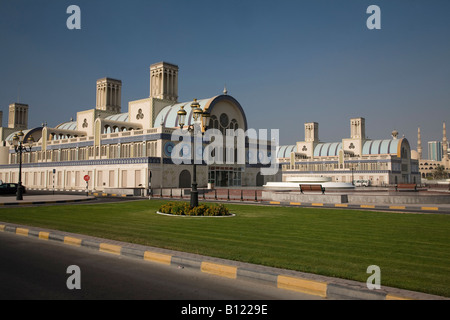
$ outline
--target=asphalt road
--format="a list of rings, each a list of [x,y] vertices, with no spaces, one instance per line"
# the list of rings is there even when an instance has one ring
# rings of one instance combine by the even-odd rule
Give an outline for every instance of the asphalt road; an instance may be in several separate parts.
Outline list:
[[[317,300],[319,297],[252,283],[242,280],[228,279],[203,273],[187,268],[178,268],[136,259],[99,252],[82,247],[74,247],[54,242],[25,237],[1,231],[0,236],[0,300],[27,299],[37,299],[41,300],[58,299],[153,300],[157,299],[170,300],[305,300]],[[67,268],[73,264],[80,268],[79,277],[80,289],[68,289],[66,282],[74,273],[67,273]]]

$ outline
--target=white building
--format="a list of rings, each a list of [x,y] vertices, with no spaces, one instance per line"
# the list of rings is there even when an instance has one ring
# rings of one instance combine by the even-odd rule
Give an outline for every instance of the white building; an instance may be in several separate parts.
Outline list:
[[[172,132],[179,127],[177,113],[183,105],[188,114],[186,126],[192,123],[191,101],[178,103],[178,66],[163,61],[150,66],[150,97],[128,102],[128,112],[121,111],[121,95],[122,81],[113,79],[104,78],[97,80],[95,108],[78,112],[75,120],[61,123],[53,128],[45,126],[28,129],[28,105],[15,103],[9,106],[9,116],[8,127],[0,127],[0,180],[7,182],[18,182],[18,155],[10,144],[14,135],[21,131],[25,134],[25,140],[32,136],[35,142],[31,151],[23,154],[22,183],[26,188],[47,189],[82,190],[86,188],[84,175],[90,175],[89,189],[100,191],[110,188],[148,188],[150,182],[153,188],[187,188],[191,186],[193,165],[174,165],[171,154],[176,141],[171,141]],[[247,160],[245,164],[234,164],[197,165],[197,180],[199,187],[206,187],[208,182],[221,186],[251,186],[262,185],[268,181],[275,181],[279,176],[262,176],[260,172],[261,164],[250,164]],[[247,131],[247,120],[241,104],[225,91],[224,94],[198,100],[201,109],[210,114],[210,127],[222,130],[240,128]],[[252,142],[247,139],[246,148]]]
[[[369,180],[371,185],[387,185],[405,182],[420,183],[418,160],[411,159],[411,149],[407,138],[398,138],[398,133],[393,130],[391,139],[370,140],[365,137],[365,118],[352,118],[350,122],[350,137],[334,142],[323,142],[319,140],[319,130],[318,123],[314,122],[305,124],[305,140],[292,145],[280,147],[277,157],[282,166],[283,181],[295,181],[295,178],[320,177],[329,177],[334,182],[344,182],[351,183],[356,180]]]

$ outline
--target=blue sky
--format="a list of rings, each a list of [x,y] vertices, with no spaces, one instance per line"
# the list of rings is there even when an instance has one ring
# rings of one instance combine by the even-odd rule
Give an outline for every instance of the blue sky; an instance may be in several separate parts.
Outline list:
[[[388,139],[393,129],[406,136],[414,149],[417,142],[417,127],[421,127],[422,137],[425,153],[427,140],[442,140],[442,121],[450,128],[450,0],[400,0],[390,1],[370,0],[282,0],[276,1],[254,0],[165,0],[161,1],[51,0],[0,0],[0,109],[4,112],[3,125],[7,124],[7,105],[18,100],[30,105],[30,127],[38,126],[45,120],[51,127],[76,116],[76,112],[95,107],[95,80],[106,76],[122,80],[122,112],[128,111],[128,101],[149,97],[149,65],[163,60],[179,65],[179,101],[187,101],[214,96],[221,93],[225,83],[229,93],[239,101],[245,110],[251,128],[280,129],[280,144],[291,144],[304,139],[304,122],[319,122],[319,139],[330,143],[350,136],[350,117],[366,117],[366,135],[372,139]],[[66,9],[71,3],[81,7],[81,30],[68,30]],[[381,30],[368,30],[366,8],[373,3],[381,8]]]

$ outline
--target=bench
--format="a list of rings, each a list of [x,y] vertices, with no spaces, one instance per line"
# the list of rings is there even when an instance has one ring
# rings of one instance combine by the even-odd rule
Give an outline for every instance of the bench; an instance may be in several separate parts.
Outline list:
[[[404,190],[417,191],[417,184],[409,183],[401,183],[403,184],[398,184],[395,186],[395,190],[398,191]]]
[[[304,191],[321,191],[323,195],[325,192],[325,188],[321,186],[323,185],[313,184],[300,184],[300,192],[303,194]]]

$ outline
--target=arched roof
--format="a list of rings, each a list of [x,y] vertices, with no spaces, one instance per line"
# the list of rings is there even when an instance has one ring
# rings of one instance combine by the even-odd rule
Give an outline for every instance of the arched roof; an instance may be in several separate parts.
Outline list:
[[[13,138],[15,134],[17,134],[21,131],[24,133],[24,141],[26,141],[27,140],[29,136],[36,132],[42,131],[43,127],[37,127],[35,128],[24,130],[19,130],[12,133],[6,137],[5,141],[9,142],[12,141]],[[37,142],[36,139],[35,142]]]
[[[75,121],[68,121],[70,122],[65,122],[58,125],[55,129],[68,130],[77,130],[77,122]]]
[[[397,154],[398,152],[398,148],[401,143],[403,139],[388,139],[384,140],[374,140],[366,141],[363,146],[362,153],[363,155],[384,154]]]
[[[338,156],[339,152],[342,148],[342,143],[340,142],[334,142],[330,143],[321,143],[317,144],[314,150],[314,155],[315,157],[328,156]]]
[[[277,157],[278,158],[285,158],[290,156],[291,152],[295,151],[296,145],[288,145],[284,146],[280,146],[278,150]]]
[[[178,103],[177,104],[171,105],[165,107],[160,111],[155,119],[154,126],[160,126],[162,122],[165,127],[178,127],[178,121],[177,112],[180,110],[181,106],[184,106],[184,109],[187,113],[186,118],[188,122],[186,125],[191,125],[192,115],[192,109],[190,106],[193,101],[188,102]],[[204,109],[209,99],[196,100],[200,104],[200,108]]]
[[[20,131],[21,130],[17,131],[16,131],[12,133],[6,137],[5,141],[12,141],[13,138],[16,133],[17,135]],[[22,131],[24,134],[25,136],[32,130],[22,130]]]
[[[165,127],[179,127],[177,113],[182,105],[187,113],[186,118],[188,123],[184,125],[191,125],[192,119],[192,109],[190,106],[193,101],[179,103],[164,107],[158,114],[155,119],[153,126],[157,127],[161,125],[162,122]],[[247,130],[247,121],[244,110],[241,106],[238,101],[231,96],[227,95],[220,95],[215,97],[199,100],[196,101],[200,104],[200,109],[207,110],[211,113],[217,103],[221,101],[231,101],[240,111],[242,115],[244,123],[244,130]]]
[[[105,118],[105,120],[119,121],[124,122],[128,122],[129,120],[129,113],[127,112],[128,113],[124,113],[112,115]]]

